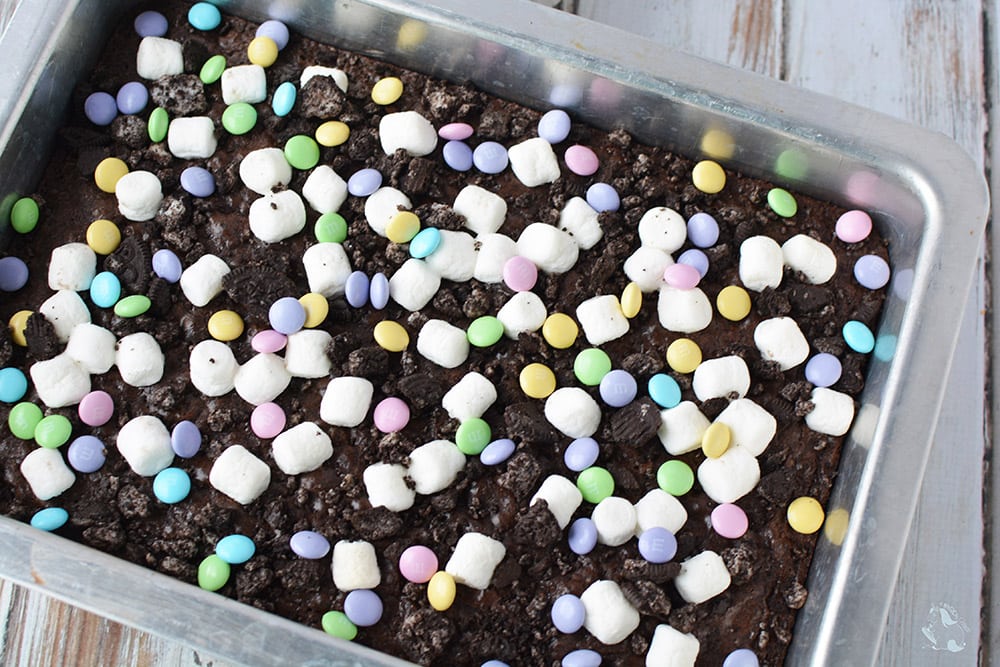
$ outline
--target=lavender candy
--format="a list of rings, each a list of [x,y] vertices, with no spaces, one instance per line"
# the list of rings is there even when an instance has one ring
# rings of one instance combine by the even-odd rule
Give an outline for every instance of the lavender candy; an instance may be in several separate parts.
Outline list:
[[[330,543],[325,537],[313,531],[299,531],[292,535],[290,539],[290,547],[295,554],[303,558],[310,559],[317,559],[322,558],[328,554],[330,550]]]
[[[11,292],[19,290],[27,283],[29,275],[29,271],[25,262],[17,257],[9,256],[0,258],[0,291]]]
[[[808,360],[804,371],[806,380],[818,387],[828,387],[836,383],[840,378],[842,371],[842,365],[839,359],[834,355],[827,353],[818,353]]]
[[[191,166],[182,171],[180,177],[180,183],[183,189],[193,196],[202,198],[211,196],[215,191],[215,179],[211,172],[204,168],[199,166]]]
[[[172,250],[164,248],[156,251],[153,255],[152,260],[152,267],[154,272],[157,276],[170,283],[177,283],[180,279],[183,269],[180,259]]]
[[[354,271],[348,277],[345,283],[345,298],[350,305],[355,308],[361,308],[368,302],[370,290],[370,281],[367,275],[362,271]]]
[[[599,456],[600,450],[598,443],[593,438],[587,437],[574,439],[567,447],[564,453],[564,464],[571,470],[575,472],[579,472],[593,466]]]
[[[685,250],[678,258],[676,263],[686,264],[695,267],[698,271],[703,279],[709,268],[709,261],[708,257],[703,251],[696,248]]]
[[[469,171],[473,165],[473,151],[464,141],[451,140],[446,143],[442,150],[443,159],[448,166],[455,171],[464,172]]]
[[[126,115],[137,114],[145,108],[149,100],[149,94],[145,85],[140,82],[133,81],[125,84],[118,90],[116,97],[116,104],[118,109],[121,113]]]
[[[349,193],[354,196],[363,197],[371,195],[381,187],[383,181],[383,177],[381,173],[375,169],[370,168],[366,168],[358,171],[349,177],[347,185]]]
[[[257,29],[255,35],[257,37],[267,37],[273,40],[277,46],[279,51],[284,49],[287,45],[290,38],[290,33],[288,27],[280,21],[276,20],[268,20],[261,24]]]
[[[473,152],[473,160],[474,164],[479,171],[489,174],[496,174],[505,170],[509,163],[509,159],[506,148],[497,142],[491,141],[486,141],[476,147]]]
[[[599,389],[602,400],[608,405],[616,408],[625,406],[633,400],[637,393],[637,383],[633,376],[626,371],[619,369],[615,369],[604,375],[600,382]]]
[[[374,591],[366,589],[357,589],[348,593],[344,601],[344,611],[348,618],[356,625],[360,627],[367,627],[375,625],[381,619],[383,612],[383,604],[380,598]]]
[[[144,11],[137,16],[134,21],[134,28],[137,34],[141,37],[162,37],[167,33],[169,25],[168,21],[164,15],[156,11]]]
[[[104,445],[97,437],[90,435],[83,435],[72,441],[67,450],[67,458],[70,466],[79,472],[86,473],[91,473],[96,471],[104,465],[106,458]]]
[[[182,458],[190,458],[196,455],[200,450],[202,443],[202,435],[197,425],[187,419],[176,424],[171,433],[171,446],[175,454]]]
[[[565,140],[569,135],[571,128],[571,120],[568,114],[564,111],[560,109],[554,109],[545,113],[539,121],[538,128],[538,135],[547,141],[551,144],[556,144]]]
[[[608,211],[617,211],[620,207],[620,197],[615,189],[609,184],[602,182],[598,182],[591,185],[586,192],[586,201],[597,213]]]
[[[570,526],[568,537],[568,543],[571,550],[578,555],[585,555],[589,553],[596,547],[598,535],[596,525],[592,519],[584,517],[576,519]]]
[[[717,243],[719,236],[719,226],[715,218],[708,214],[703,212],[699,212],[691,216],[687,223],[687,235],[689,240],[696,246],[700,248],[707,248],[713,246]]]
[[[101,91],[93,93],[87,97],[84,103],[84,112],[87,118],[94,124],[100,126],[105,126],[110,125],[118,113],[118,109],[115,97],[106,92]]]

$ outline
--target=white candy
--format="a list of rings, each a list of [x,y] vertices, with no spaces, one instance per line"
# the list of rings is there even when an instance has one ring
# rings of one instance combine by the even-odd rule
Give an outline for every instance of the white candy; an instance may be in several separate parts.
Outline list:
[[[665,269],[675,263],[672,257],[664,251],[648,246],[640,246],[624,262],[623,269],[629,280],[636,283],[643,292],[648,293],[658,290],[664,285],[663,276]]]
[[[654,527],[662,527],[674,534],[678,533],[686,522],[688,517],[686,509],[676,497],[661,489],[655,488],[646,493],[635,505],[636,518],[635,535],[639,536],[642,532]]]
[[[118,342],[115,358],[115,362],[122,379],[125,383],[135,387],[144,387],[153,385],[161,380],[164,372],[165,357],[154,337],[147,332],[139,332],[122,337]]]
[[[464,363],[469,353],[469,343],[465,331],[443,320],[431,319],[423,325],[418,335],[416,348],[421,355],[436,364],[445,368],[455,368]]]
[[[750,373],[745,361],[736,354],[704,361],[695,369],[692,383],[692,387],[697,398],[702,402],[713,398],[727,397],[731,394],[741,397],[745,396],[750,386]]]
[[[806,425],[811,429],[820,433],[835,436],[844,435],[849,429],[854,418],[854,402],[851,396],[837,391],[822,387],[815,387],[812,392],[810,400],[813,404],[813,408],[805,417]]]
[[[700,448],[703,435],[710,424],[709,420],[702,414],[696,404],[690,401],[682,401],[677,406],[660,411],[661,425],[657,434],[666,451],[673,456],[678,456]]]
[[[474,275],[478,254],[475,248],[475,241],[471,235],[462,231],[440,230],[440,243],[437,249],[425,259],[428,266],[443,278],[457,282],[464,282],[470,280]]]
[[[588,299],[579,304],[576,310],[577,319],[582,327],[587,340],[591,345],[598,346],[621,337],[629,331],[629,322],[622,310],[618,297],[613,295],[599,295]]]
[[[388,186],[380,188],[370,195],[365,202],[364,208],[365,218],[372,230],[380,236],[386,236],[385,229],[390,220],[402,210],[410,210],[412,206],[410,199],[403,193],[397,189]]]
[[[654,248],[668,253],[672,253],[681,248],[686,240],[687,227],[684,218],[677,212],[669,208],[661,206],[648,209],[639,221],[638,230],[641,245]]]
[[[249,226],[251,231],[257,238],[266,243],[275,243],[295,235],[304,228],[306,220],[306,211],[300,196],[294,190],[285,190],[263,196],[252,203],[249,210]]]
[[[598,213],[582,197],[572,197],[566,204],[560,213],[558,227],[570,234],[581,249],[588,250],[598,243],[603,236],[603,230],[598,221]]]
[[[235,376],[239,366],[231,349],[222,342],[214,340],[206,340],[197,344],[191,351],[189,358],[189,365],[191,382],[197,390],[206,396],[212,397],[224,395],[233,389]]]
[[[568,437],[573,438],[589,437],[596,432],[600,423],[601,413],[600,407],[588,393],[579,387],[562,387],[554,391],[546,400],[544,410],[545,417],[554,427]]]
[[[560,177],[560,169],[558,161],[550,143],[538,136],[509,147],[508,154],[511,168],[515,176],[527,187],[534,187],[553,182]]]
[[[314,65],[305,67],[300,77],[300,88],[304,88],[311,78],[318,76],[326,76],[332,78],[339,89],[346,94],[349,83],[347,74],[342,70],[336,68]]]
[[[22,461],[20,465],[20,472],[28,483],[36,497],[40,500],[45,501],[60,495],[71,487],[75,481],[75,476],[72,470],[68,467],[57,449],[39,447],[32,450]]]
[[[832,278],[836,271],[837,263],[836,257],[831,249],[823,243],[803,234],[798,234],[787,240],[781,247],[785,265],[796,271],[801,272],[812,284],[823,284]]]
[[[325,242],[313,245],[305,250],[302,259],[310,291],[329,298],[343,294],[346,282],[352,270],[349,259],[342,245],[338,243]]]
[[[247,188],[261,195],[271,194],[276,187],[288,185],[292,177],[292,168],[285,158],[283,150],[273,147],[269,147],[251,151],[240,161],[239,172],[241,180]]]
[[[696,287],[691,289],[678,289],[665,284],[660,288],[657,306],[659,319],[661,326],[670,331],[682,333],[691,333],[700,331],[708,327],[713,317],[713,309],[710,301],[701,289]]]
[[[794,319],[787,317],[778,317],[761,321],[754,330],[754,341],[764,359],[776,361],[782,371],[792,368],[804,362],[809,357],[809,344]]]
[[[265,101],[267,94],[267,83],[265,69],[259,65],[249,64],[225,68],[221,77],[221,88],[223,100],[227,106],[240,102],[255,104]]]
[[[214,154],[217,147],[217,139],[215,135],[215,128],[212,119],[206,116],[197,117],[182,117],[172,119],[168,127],[167,145],[171,154],[180,159],[205,159],[210,157]]]
[[[203,307],[222,291],[224,276],[229,273],[230,269],[224,260],[212,254],[207,254],[202,256],[193,264],[183,271],[180,280],[180,286],[183,293],[190,303],[197,307]]]
[[[548,273],[559,274],[564,273],[573,267],[578,259],[579,247],[569,234],[551,225],[537,222],[528,225],[522,232],[517,241],[518,254],[530,260],[540,269]]]
[[[516,340],[519,334],[526,332],[534,332],[541,328],[547,316],[545,305],[541,298],[529,291],[516,292],[500,309],[495,316],[503,325],[505,335],[509,338]]]
[[[733,503],[754,489],[760,479],[760,470],[758,461],[748,450],[738,447],[728,449],[719,458],[706,458],[698,467],[697,475],[699,483],[707,495],[717,503]]]
[[[427,305],[436,294],[440,286],[441,277],[437,272],[430,268],[424,260],[409,257],[397,270],[389,280],[389,290],[391,298],[404,308],[411,311],[417,311]]]
[[[496,567],[502,560],[506,553],[506,548],[502,542],[477,532],[469,532],[462,535],[457,542],[453,553],[445,567],[445,571],[451,575],[457,583],[479,590],[485,590],[489,585]]]
[[[49,359],[33,363],[29,370],[32,382],[40,400],[47,406],[51,408],[63,407],[79,403],[85,395],[91,391],[91,376],[73,360],[66,352]]]
[[[681,571],[674,580],[674,584],[677,590],[686,601],[693,604],[700,604],[725,591],[731,583],[731,577],[721,556],[712,551],[704,551],[688,559],[681,563]]]
[[[215,461],[210,471],[209,482],[217,490],[240,504],[246,505],[257,499],[268,488],[271,473],[269,466],[241,445],[234,445],[227,448]]]
[[[694,667],[700,648],[699,640],[690,633],[683,633],[666,624],[659,624],[656,628],[648,649],[645,663],[646,667]]]
[[[313,422],[303,422],[277,435],[272,442],[272,452],[276,464],[285,474],[292,475],[313,471],[318,468],[332,456],[333,449],[330,437]]]
[[[65,351],[66,355],[74,361],[86,372],[90,374],[102,374],[108,372],[115,362],[117,340],[114,334],[108,330],[91,323],[81,323],[76,326],[71,334]]]
[[[610,580],[598,580],[591,584],[580,596],[585,609],[585,617],[584,626],[593,636],[606,645],[611,645],[619,643],[628,637],[639,625],[640,616],[624,596],[618,584]]]
[[[323,421],[334,426],[355,427],[363,422],[370,406],[374,390],[372,383],[365,378],[348,376],[344,376],[331,379],[324,392],[320,408],[320,416]]]
[[[331,568],[335,586],[342,591],[348,591],[362,589],[374,589],[380,584],[381,580],[375,549],[371,543],[364,541],[353,541],[341,540],[334,544]]]
[[[90,247],[83,243],[68,243],[53,249],[50,258],[48,273],[48,286],[54,291],[66,289],[76,291],[88,290],[96,272],[96,255]]]
[[[748,290],[761,291],[768,287],[774,288],[780,285],[783,276],[784,258],[781,248],[772,238],[765,236],[755,236],[747,239],[740,245],[739,275],[742,282]]]
[[[480,373],[473,371],[464,376],[442,397],[442,406],[448,413],[450,417],[461,422],[473,418],[479,418],[497,399],[496,389],[492,382]]]
[[[546,478],[540,487],[531,499],[528,506],[533,505],[539,500],[544,500],[547,504],[547,508],[555,518],[560,528],[564,529],[569,523],[573,514],[582,502],[582,494],[577,486],[570,480],[560,475],[553,474]]]
[[[460,471],[464,468],[466,457],[453,442],[445,440],[434,440],[418,447],[410,453],[409,476],[413,482],[415,491],[422,495],[428,495],[439,492],[452,484]]]
[[[507,203],[503,198],[476,185],[467,185],[459,192],[454,201],[453,210],[465,218],[465,226],[477,234],[495,233],[502,225],[507,213]]]
[[[131,221],[147,221],[154,218],[162,201],[162,189],[159,179],[151,172],[139,170],[127,173],[118,180],[115,186],[115,192],[118,204],[118,210],[125,218]]]
[[[158,79],[163,76],[180,74],[184,73],[183,52],[182,45],[178,42],[160,37],[148,36],[142,39],[139,45],[136,58],[136,71],[141,78],[152,80]]]
[[[321,214],[336,212],[346,199],[348,192],[346,181],[340,176],[328,165],[319,165],[311,172],[302,187],[302,195],[312,208]]]
[[[745,449],[755,456],[761,455],[776,434],[777,421],[768,411],[750,399],[742,398],[731,402],[716,418],[716,422],[725,424],[731,429],[731,447],[740,447]]]
[[[611,546],[619,546],[626,543],[634,536],[637,522],[637,512],[632,503],[622,497],[609,496],[599,502],[593,511],[591,517],[596,527],[599,543]]]
[[[408,469],[398,464],[377,463],[367,467],[363,473],[363,479],[368,496],[368,500],[372,507],[385,507],[391,511],[398,512],[409,509],[414,504],[416,493],[407,483]]]
[[[134,472],[142,476],[153,476],[171,465],[174,457],[169,430],[158,417],[143,414],[128,421],[119,431],[116,441],[117,448]]]
[[[517,255],[517,245],[515,241],[507,236],[496,233],[484,233],[476,237],[476,243],[479,247],[473,277],[481,282],[494,284],[502,281],[502,273],[505,263],[512,257]]]
[[[87,306],[77,292],[72,290],[60,290],[44,301],[38,309],[38,313],[45,317],[53,326],[57,339],[63,343],[68,342],[73,330],[78,324],[91,322],[90,312]]]
[[[379,135],[382,148],[386,155],[392,155],[397,149],[402,149],[412,156],[423,156],[432,153],[437,145],[437,133],[430,121],[416,111],[408,111],[389,113],[382,117],[379,124]]]
[[[291,380],[291,376],[285,368],[284,361],[280,356],[269,353],[260,353],[252,357],[237,370],[234,379],[234,387],[238,395],[247,402],[255,406],[272,401],[286,389]]]
[[[332,339],[331,335],[322,329],[304,329],[288,336],[284,353],[285,368],[292,377],[303,378],[318,378],[326,376],[330,373],[332,365],[326,351]]]

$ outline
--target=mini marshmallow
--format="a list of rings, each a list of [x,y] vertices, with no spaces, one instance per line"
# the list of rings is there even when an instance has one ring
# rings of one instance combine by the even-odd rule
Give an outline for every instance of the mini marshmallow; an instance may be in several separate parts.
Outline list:
[[[784,258],[781,248],[772,238],[765,236],[755,236],[747,239],[740,245],[739,273],[740,280],[747,289],[760,292],[768,287],[774,288],[780,285],[783,276]]]
[[[535,137],[509,147],[508,154],[511,168],[515,176],[527,187],[534,187],[553,182],[560,177],[560,169],[558,160],[549,142],[539,137]]]
[[[279,356],[269,353],[259,353],[252,357],[238,369],[234,377],[234,387],[238,395],[247,402],[255,406],[271,401],[280,395],[287,387],[291,380],[291,376],[285,367],[284,360]]]
[[[645,663],[646,667],[661,667],[665,665],[672,667],[694,667],[700,648],[700,642],[695,636],[689,633],[683,633],[666,624],[659,624],[656,628],[648,649]]]
[[[355,541],[341,540],[334,544],[331,568],[335,586],[342,591],[377,588],[381,581],[381,577],[375,550],[371,543],[361,540]]]
[[[768,411],[750,399],[743,398],[732,401],[716,418],[716,422],[726,424],[731,430],[731,440],[730,447],[740,447],[745,449],[755,456],[762,454],[776,433],[777,421]]]
[[[127,219],[131,221],[148,221],[155,217],[163,198],[161,184],[155,174],[147,171],[138,170],[125,174],[116,182],[115,189],[119,212]]]
[[[222,291],[224,276],[229,273],[230,269],[224,260],[212,254],[207,254],[202,256],[193,264],[183,271],[179,282],[182,292],[191,304],[197,307],[203,307]]]
[[[661,489],[655,488],[646,493],[634,506],[636,514],[635,529],[634,533],[637,537],[643,532],[654,527],[662,527],[674,534],[678,533],[686,522],[688,517],[687,512],[683,505],[676,497]]]
[[[493,284],[501,282],[503,278],[503,267],[510,258],[517,255],[517,245],[515,241],[507,236],[496,233],[482,233],[475,240],[478,247],[477,256],[473,277],[481,282]]]
[[[241,445],[233,445],[224,450],[214,463],[209,473],[209,483],[217,490],[240,504],[247,505],[257,499],[268,488],[271,473],[268,465]]]
[[[442,405],[452,419],[463,421],[473,418],[479,418],[497,400],[497,391],[492,382],[480,373],[473,371],[464,376],[442,397]]]
[[[348,192],[346,181],[340,176],[328,165],[319,165],[311,172],[302,187],[302,196],[314,210],[322,214],[336,212],[347,198]]]
[[[48,273],[48,286],[55,291],[66,289],[76,291],[88,290],[96,272],[96,253],[87,245],[83,243],[69,243],[55,248],[51,251]]]
[[[855,406],[851,396],[834,390],[822,387],[815,387],[812,392],[810,399],[813,404],[813,409],[806,415],[805,420],[807,426],[814,431],[833,436],[840,436],[845,434],[849,429],[854,418]]]
[[[761,321],[754,330],[754,341],[764,359],[776,361],[782,371],[792,368],[804,362],[809,357],[809,344],[795,320],[789,317],[777,317]]]
[[[304,267],[310,291],[329,298],[343,294],[347,279],[352,271],[349,259],[342,245],[338,243],[325,242],[313,245],[306,249],[302,257]]]
[[[686,240],[687,228],[684,218],[676,210],[661,206],[649,209],[643,215],[638,224],[638,232],[642,246],[651,247],[667,253],[672,253],[681,248]]]
[[[599,406],[589,394],[580,387],[562,387],[554,391],[546,400],[544,408],[545,417],[554,427],[568,437],[573,438],[589,437],[597,431],[601,418],[601,411]]]
[[[167,428],[159,418],[149,415],[142,415],[129,420],[119,431],[116,441],[117,448],[136,474],[147,477],[155,475],[172,464],[174,456],[170,434]]]
[[[39,399],[48,407],[55,408],[78,404],[91,390],[91,376],[73,360],[68,354],[64,352],[50,359],[33,363],[28,371]]]
[[[205,396],[212,397],[224,395],[233,389],[235,376],[239,366],[231,349],[224,343],[214,340],[204,340],[193,347],[189,356],[189,368],[192,385]]]
[[[627,277],[638,285],[642,292],[648,293],[658,290],[664,285],[663,276],[665,269],[675,263],[672,257],[664,251],[648,246],[641,246],[632,253],[624,262],[623,269]]]
[[[306,211],[301,198],[294,190],[285,190],[263,196],[252,203],[249,210],[249,226],[251,231],[257,238],[266,243],[276,243],[297,234],[304,228],[306,220]]]
[[[495,316],[503,325],[505,335],[509,338],[516,340],[519,334],[526,332],[534,332],[541,328],[548,315],[543,301],[535,293],[528,291],[516,292],[500,309]]]
[[[115,362],[122,379],[125,383],[135,387],[144,387],[153,385],[161,380],[164,372],[165,358],[156,339],[147,332],[138,332],[121,338],[118,342],[115,357]]]
[[[660,287],[657,307],[660,324],[667,330],[680,333],[692,333],[700,331],[708,327],[713,317],[713,310],[710,300],[700,288],[680,289],[664,284]]]
[[[638,626],[640,622],[639,614],[626,599],[617,583],[610,580],[598,580],[593,583],[579,596],[585,610],[584,628],[605,645],[617,644],[626,639]]]
[[[477,532],[469,532],[462,535],[457,542],[453,553],[444,568],[447,573],[451,574],[456,582],[478,590],[485,590],[489,585],[496,567],[506,555],[506,548],[502,542]]]
[[[326,76],[332,78],[334,82],[341,91],[345,93],[348,91],[349,80],[347,74],[342,70],[323,66],[313,65],[305,67],[300,76],[300,88],[304,88],[309,81],[314,77],[319,76]]]
[[[108,372],[115,362],[117,339],[111,331],[91,323],[82,323],[74,327],[65,350],[65,354],[79,365],[86,372],[90,374],[102,374]]]
[[[267,96],[267,83],[265,69],[259,65],[250,64],[225,68],[221,77],[221,88],[223,100],[227,106],[240,102],[252,104],[263,102]]]
[[[478,255],[475,248],[475,241],[471,235],[463,231],[440,230],[440,243],[437,249],[425,259],[428,266],[443,278],[457,282],[464,282],[470,280],[474,275]]]
[[[754,489],[760,480],[760,470],[758,461],[748,450],[738,447],[731,447],[718,458],[706,458],[698,467],[697,475],[699,483],[707,495],[717,503],[733,503]]]
[[[385,230],[388,223],[394,216],[402,210],[410,210],[412,206],[410,199],[402,192],[397,189],[387,186],[380,188],[370,195],[365,202],[364,209],[365,218],[372,230],[380,236],[386,236]]]
[[[389,280],[389,290],[391,298],[404,308],[411,311],[417,311],[427,305],[436,294],[440,286],[441,276],[423,260],[415,258],[409,258],[401,265]]]
[[[398,512],[407,510],[414,504],[416,493],[407,483],[408,469],[401,464],[376,463],[367,467],[363,473],[363,479],[368,496],[368,500],[372,507],[385,507],[391,511]]]
[[[613,295],[600,295],[588,299],[580,303],[576,310],[577,319],[584,331],[587,340],[591,345],[598,346],[621,337],[629,332],[629,322],[622,310],[618,297]]]
[[[205,159],[210,157],[214,154],[217,147],[217,141],[214,124],[211,118],[206,116],[175,118],[171,120],[168,129],[167,143],[170,153],[179,159]]]
[[[700,604],[725,591],[731,583],[731,576],[722,558],[715,551],[704,551],[682,562],[680,572],[673,581],[678,592],[686,601],[692,604]]]
[[[53,326],[57,339],[62,343],[67,343],[74,329],[78,324],[91,322],[91,317],[89,309],[77,292],[72,290],[59,290],[43,302],[37,312],[46,318]]]
[[[603,230],[598,220],[598,213],[582,197],[572,197],[565,205],[560,213],[558,227],[570,234],[581,249],[588,250],[598,243],[603,236]]]
[[[546,478],[540,487],[531,499],[528,506],[533,505],[539,500],[545,500],[548,509],[556,519],[560,529],[564,529],[569,523],[574,513],[582,502],[582,494],[577,486],[570,480],[560,475],[553,474]]]
[[[176,41],[159,37],[147,36],[142,39],[137,50],[136,63],[137,74],[142,78],[150,80],[155,80],[164,76],[180,74],[184,72],[183,52],[182,45]]]
[[[333,337],[327,332],[320,329],[304,329],[288,336],[284,353],[284,360],[285,368],[292,377],[301,378],[318,378],[326,376],[330,373],[332,365],[326,351]]]
[[[745,361],[736,354],[704,361],[695,369],[692,383],[692,387],[699,401],[705,401],[714,398],[724,398],[734,394],[738,397],[744,397],[750,386],[750,373]]]
[[[289,476],[316,470],[333,455],[333,449],[330,437],[313,422],[303,422],[277,435],[272,442],[272,454],[279,469]]]
[[[591,517],[596,527],[599,543],[611,546],[619,546],[626,543],[634,536],[637,522],[637,512],[632,503],[622,497],[609,496],[599,502],[593,511]]]
[[[673,456],[678,456],[700,448],[703,435],[710,424],[709,420],[703,415],[695,403],[690,401],[682,401],[677,406],[660,411],[661,425],[657,434],[666,451]]]
[[[419,353],[432,362],[445,368],[455,368],[464,363],[468,357],[470,345],[465,331],[443,320],[431,319],[423,325],[418,335],[416,348]]]
[[[503,198],[477,185],[467,185],[459,192],[454,201],[453,210],[465,218],[465,226],[477,234],[495,233],[502,225],[507,213],[507,203]]]
[[[292,177],[292,168],[285,158],[283,150],[273,147],[269,147],[251,151],[240,161],[239,172],[241,180],[247,188],[261,195],[268,195],[278,187],[287,185]]]
[[[72,470],[66,464],[58,449],[38,447],[32,450],[22,461],[20,465],[20,472],[28,483],[35,496],[40,500],[45,501],[58,496],[70,488],[75,481],[75,476]]]
[[[320,407],[320,416],[323,421],[334,426],[355,427],[363,422],[368,412],[374,391],[374,387],[370,381],[360,377],[344,376],[331,379],[324,391]]]
[[[571,235],[551,225],[537,222],[528,225],[521,233],[517,241],[518,254],[530,260],[540,269],[548,273],[559,274],[564,273],[573,267],[578,259],[579,247]]]
[[[464,468],[466,457],[453,442],[445,440],[434,440],[418,447],[410,453],[409,476],[413,482],[415,491],[422,495],[428,495],[436,493],[451,485],[460,471]]]
[[[801,273],[813,284],[823,284],[832,278],[836,271],[837,263],[836,257],[831,249],[825,244],[804,234],[798,234],[787,240],[781,247],[785,265],[792,269]]]
[[[397,149],[404,149],[409,155],[417,157],[427,155],[433,152],[437,145],[437,133],[430,121],[419,113],[414,110],[386,114],[380,119],[378,132],[382,148],[386,155],[392,155]]]

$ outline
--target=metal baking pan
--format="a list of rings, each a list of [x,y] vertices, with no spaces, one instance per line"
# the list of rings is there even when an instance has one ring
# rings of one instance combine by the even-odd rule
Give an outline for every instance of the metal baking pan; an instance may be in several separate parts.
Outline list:
[[[810,576],[808,602],[798,616],[789,664],[864,665],[875,662],[932,439],[947,374],[989,209],[985,179],[970,158],[949,138],[833,99],[667,49],[653,42],[522,0],[471,4],[458,0],[338,0],[333,4],[296,0],[219,0],[225,11],[256,20],[277,17],[308,36],[481,88],[541,109],[558,105],[601,127],[624,127],[643,141],[662,145],[691,156],[708,155],[735,169],[783,183],[796,190],[871,212],[890,245],[894,275],[855,428],[849,437]],[[404,663],[20,524],[0,519],[0,575],[82,607],[239,664],[391,665]],[[22,2],[0,41],[7,67],[0,81],[0,224],[7,225],[10,202],[36,185],[75,82],[92,66],[114,22],[136,4],[127,0]]]

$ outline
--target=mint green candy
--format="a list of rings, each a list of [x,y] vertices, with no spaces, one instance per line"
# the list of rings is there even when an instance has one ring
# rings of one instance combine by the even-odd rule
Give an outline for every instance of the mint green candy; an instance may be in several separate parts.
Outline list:
[[[147,128],[149,137],[152,142],[157,143],[162,141],[166,138],[170,122],[168,113],[164,107],[157,107],[151,113],[148,122]]]
[[[136,317],[148,311],[151,306],[151,301],[146,295],[131,295],[118,301],[114,307],[114,313],[119,317],[128,319]]]
[[[597,466],[592,466],[580,472],[576,483],[585,501],[596,504],[613,494],[615,486],[614,480],[610,472],[604,468]]]
[[[598,348],[590,348],[580,352],[574,361],[573,371],[578,380],[586,386],[595,386],[599,385],[604,376],[611,370],[612,366],[609,356],[602,350]]]
[[[678,460],[670,460],[661,465],[657,472],[657,483],[660,488],[670,494],[676,496],[680,496],[685,494],[693,488],[694,480],[694,474],[691,468],[685,462]]]
[[[467,337],[470,344],[477,347],[483,348],[491,346],[498,342],[502,337],[504,333],[504,328],[502,323],[494,316],[481,316],[471,322],[467,330]]]
[[[22,402],[15,405],[11,410],[8,417],[8,425],[12,434],[16,437],[22,440],[30,440],[34,438],[36,427],[43,418],[43,414],[41,408],[35,404],[30,402]]]
[[[17,200],[13,206],[10,216],[11,225],[15,231],[23,234],[34,230],[37,225],[40,216],[38,204],[31,197],[24,197]]]
[[[350,620],[344,612],[338,611],[329,611],[322,616],[321,623],[323,630],[332,636],[351,641],[357,636],[358,630],[357,626]]]
[[[204,589],[210,591],[216,591],[223,587],[227,582],[231,573],[231,565],[217,555],[213,554],[208,556],[199,564],[197,577],[199,586]]]
[[[469,456],[479,455],[484,450],[491,440],[492,435],[490,426],[487,422],[480,418],[472,418],[463,421],[457,430],[456,435],[456,444],[460,451]]]
[[[336,212],[329,212],[320,216],[316,222],[314,228],[314,234],[318,242],[328,242],[341,243],[347,238],[347,224],[344,218]]]
[[[200,70],[199,77],[204,84],[209,85],[214,83],[220,79],[226,67],[226,60],[224,56],[220,55],[214,55],[205,62]]]
[[[773,188],[768,192],[767,199],[769,205],[774,212],[780,216],[787,218],[794,216],[797,211],[797,203],[793,196],[787,191],[781,188]]]
[[[72,425],[69,419],[62,415],[58,414],[54,414],[45,417],[40,420],[35,427],[33,435],[36,442],[42,447],[53,449],[60,447],[68,441],[72,433]]]
[[[286,159],[292,167],[301,170],[307,170],[313,168],[319,162],[320,152],[317,142],[311,137],[304,135],[295,135],[286,142],[284,149],[284,154]]]
[[[256,125],[257,119],[257,111],[253,106],[245,102],[237,102],[224,109],[222,116],[222,123],[224,128],[232,135],[242,135],[248,133]]]

